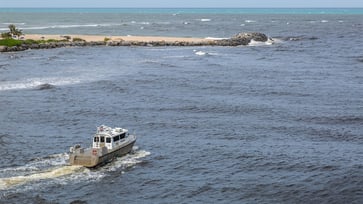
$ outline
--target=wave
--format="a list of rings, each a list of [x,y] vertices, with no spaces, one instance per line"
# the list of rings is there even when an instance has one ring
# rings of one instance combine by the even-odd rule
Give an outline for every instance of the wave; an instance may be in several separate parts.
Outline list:
[[[197,50],[193,50],[193,51],[195,55],[204,56],[213,56],[211,55],[217,56],[218,54],[218,53],[204,52],[206,51]]]
[[[212,20],[210,19],[204,18],[206,19],[200,19],[201,22],[208,22]]]
[[[81,83],[81,80],[77,78],[72,78],[68,77],[70,78],[38,78],[28,79],[20,81],[14,81],[0,82],[0,91],[14,90],[21,89],[37,89],[42,90],[45,88],[52,88],[55,86],[59,86],[76,84]]]
[[[115,24],[109,23],[111,24],[104,23],[106,24],[81,24],[63,25],[56,25],[44,26],[40,26],[22,27],[18,27],[22,30],[36,30],[53,29],[61,29],[74,28],[91,27],[106,27],[119,26],[123,24]],[[8,28],[0,28],[0,30],[8,30]]]
[[[252,40],[251,41],[248,45],[249,46],[261,46],[272,45],[276,43],[281,42],[277,39],[273,39],[269,38],[266,42],[264,42]]]
[[[274,40],[278,39],[284,41],[297,41],[312,40],[316,40],[320,38],[313,36],[288,36],[286,37],[274,37]]]
[[[253,20],[245,20],[245,23],[255,23],[257,21]]]

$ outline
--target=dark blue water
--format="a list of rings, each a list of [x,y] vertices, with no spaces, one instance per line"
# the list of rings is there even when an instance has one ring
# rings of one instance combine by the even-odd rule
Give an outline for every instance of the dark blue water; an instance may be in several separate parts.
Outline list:
[[[206,14],[194,21],[205,25],[195,30],[183,29],[183,33],[192,36],[211,36],[215,30],[218,37],[242,31],[247,27],[251,30],[264,32],[275,39],[276,44],[241,47],[107,47],[64,48],[48,50],[32,50],[15,53],[1,53],[0,58],[0,191],[0,203],[69,203],[73,201],[84,201],[88,203],[312,203],[363,203],[363,173],[363,76],[362,19],[360,15],[277,15],[257,14],[245,16],[233,13],[235,21],[227,21],[231,16],[224,14]],[[123,126],[138,135],[138,139],[133,153],[103,167],[93,170],[67,166],[67,152],[69,147],[77,143],[88,146],[96,125]],[[152,20],[148,20],[149,29],[167,35],[168,31],[156,31]],[[137,17],[152,19],[155,14],[141,14]],[[178,29],[168,25],[161,26],[176,33]],[[180,22],[197,18],[191,14]],[[48,89],[41,89],[41,84],[52,84]]]

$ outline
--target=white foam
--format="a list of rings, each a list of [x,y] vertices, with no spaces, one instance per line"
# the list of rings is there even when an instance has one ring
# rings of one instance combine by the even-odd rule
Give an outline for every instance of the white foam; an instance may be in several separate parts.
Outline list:
[[[129,154],[125,156],[117,158],[116,160],[102,168],[106,171],[116,171],[117,169],[124,168],[128,168],[134,166],[139,163],[142,162],[140,159],[145,157],[151,154],[150,152],[143,150],[138,150],[140,151],[136,151],[132,154]],[[137,149],[137,147],[134,147],[134,149]]]
[[[207,37],[204,39],[213,40],[219,40],[230,39],[228,38],[223,38],[211,37]]]
[[[201,56],[207,55],[208,53],[201,51],[196,51],[195,49],[195,54]]]
[[[53,77],[55,78],[34,78],[22,80],[14,81],[10,81],[0,82],[0,91],[10,90],[23,89],[31,89],[43,84],[49,84],[57,86],[59,86],[77,84],[81,82],[81,80],[77,78],[70,78],[72,77],[64,78],[59,78]]]
[[[255,23],[257,21],[253,20],[245,20],[245,23]]]
[[[14,23],[10,22],[6,22],[1,24],[8,25],[25,25],[26,23],[21,22],[23,23]]]
[[[138,150],[137,145],[133,149],[134,152],[123,157],[118,158],[105,166],[97,168],[93,170],[80,166],[71,166],[67,164],[68,157],[67,153],[51,155],[45,158],[39,158],[22,167],[9,168],[0,170],[0,190],[6,190],[15,188],[17,190],[24,191],[38,188],[48,184],[67,184],[70,182],[94,182],[99,180],[106,176],[107,172],[111,172],[125,168],[129,168],[143,161],[140,159],[149,156],[150,152],[143,150]],[[22,188],[16,188],[22,185]],[[26,184],[31,183],[31,186]],[[2,176],[6,175],[6,177]]]
[[[327,20],[321,20],[321,23],[326,23],[330,21]]]
[[[33,181],[37,181],[46,179],[50,179],[59,177],[71,174],[85,167],[79,166],[60,166],[62,167],[57,167],[52,169],[27,175],[17,176],[6,178],[0,178],[0,186],[4,189],[23,184]]]
[[[201,22],[207,22],[211,21],[211,19],[200,19]]]
[[[272,45],[276,43],[278,41],[274,41],[276,40],[274,39],[269,38],[266,42],[264,42],[252,40],[251,41],[248,45],[249,46],[261,46]]]

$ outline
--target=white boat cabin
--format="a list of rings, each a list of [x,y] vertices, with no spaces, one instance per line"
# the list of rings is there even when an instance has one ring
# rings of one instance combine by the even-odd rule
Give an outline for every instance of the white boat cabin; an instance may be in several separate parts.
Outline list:
[[[94,136],[93,139],[93,143],[92,147],[97,149],[105,147],[109,150],[111,150],[119,146],[123,142],[124,142],[129,133],[127,129],[119,128],[113,128],[103,125],[97,128],[97,132]]]

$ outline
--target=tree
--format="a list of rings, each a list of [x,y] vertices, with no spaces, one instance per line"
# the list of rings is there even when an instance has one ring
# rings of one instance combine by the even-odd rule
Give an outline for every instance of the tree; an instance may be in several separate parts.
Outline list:
[[[1,37],[4,38],[10,38],[14,36],[18,36],[18,37],[22,35],[23,35],[22,31],[16,28],[16,26],[12,24],[11,23],[8,27],[10,31],[9,32],[1,33]]]
[[[11,24],[8,26],[8,27],[10,31],[10,34],[17,36],[21,36],[23,34],[21,30],[17,29],[15,25]]]

